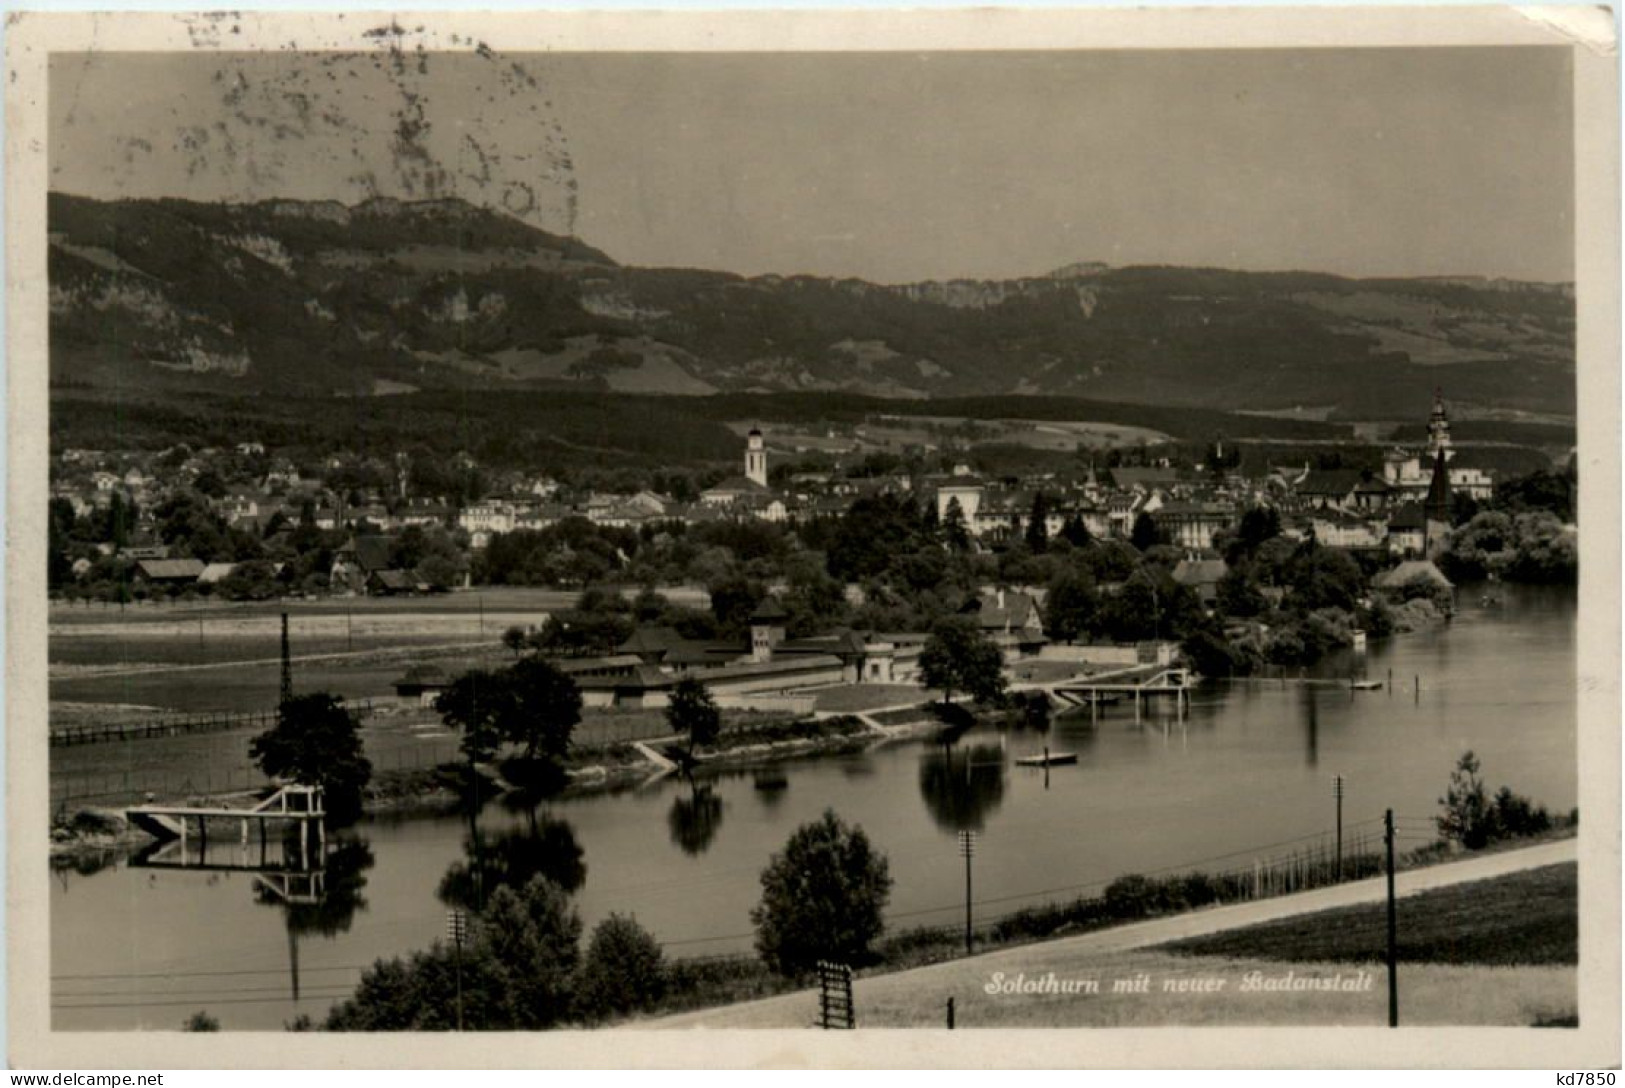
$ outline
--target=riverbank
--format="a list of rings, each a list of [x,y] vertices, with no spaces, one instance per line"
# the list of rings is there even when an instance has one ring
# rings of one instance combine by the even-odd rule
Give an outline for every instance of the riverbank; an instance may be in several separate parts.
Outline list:
[[[695,752],[692,773],[856,751],[876,745],[928,735],[941,727],[923,704],[903,720],[880,726],[865,715],[835,715],[746,725],[723,732],[715,744]],[[576,749],[566,763],[563,787],[549,795],[556,800],[627,789],[673,772],[674,762],[650,751],[650,747],[682,759],[681,738],[674,734],[639,743],[615,742]],[[467,771],[461,763],[448,762],[417,768],[377,772],[363,795],[365,815],[440,816],[466,807]],[[50,856],[71,865],[75,859],[130,852],[154,841],[149,835],[125,822],[122,806],[86,806],[62,815],[51,829]],[[151,802],[180,802],[221,807],[250,807],[257,794],[235,790],[221,793],[152,796]],[[493,768],[481,768],[482,789],[492,798],[520,790]]]

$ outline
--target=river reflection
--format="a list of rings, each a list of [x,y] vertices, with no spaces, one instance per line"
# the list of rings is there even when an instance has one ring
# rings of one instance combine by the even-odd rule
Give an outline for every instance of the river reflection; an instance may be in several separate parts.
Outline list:
[[[1004,751],[999,745],[979,744],[942,746],[921,756],[919,772],[919,789],[927,809],[938,826],[949,831],[983,831],[989,816],[998,808],[1004,797],[1006,772]]]
[[[698,784],[691,778],[688,783],[688,792],[678,794],[673,800],[667,819],[671,841],[687,855],[696,856],[707,851],[716,837],[723,821],[724,803],[712,784]]]
[[[584,853],[569,822],[530,808],[524,812],[518,827],[490,830],[477,827],[462,840],[463,857],[446,869],[437,889],[437,897],[448,905],[475,911],[482,910],[489,897],[500,887],[521,888],[536,876],[544,876],[570,893],[579,890],[586,880],[587,870]]]
[[[314,935],[331,940],[349,931],[358,913],[366,909],[367,903],[362,894],[367,882],[364,873],[374,865],[375,858],[365,839],[346,838],[327,851],[320,866],[308,871],[275,871],[255,874],[252,898],[257,905],[280,910],[287,937],[290,1000],[297,1003],[301,997],[300,940]]]
[[[1373,643],[1367,657],[1338,656],[1300,678],[1209,683],[1196,690],[1183,722],[1168,707],[1087,709],[1056,716],[1048,734],[975,727],[950,745],[917,741],[658,781],[621,791],[559,797],[529,807],[486,804],[473,831],[467,816],[365,820],[354,832],[374,858],[353,911],[334,909],[331,923],[298,921],[301,999],[289,998],[289,914],[258,905],[250,876],[110,867],[60,870],[50,892],[54,1025],[59,1030],[177,1026],[185,1015],[205,1006],[228,1028],[278,1028],[301,1012],[319,1020],[332,1002],[350,995],[366,964],[428,947],[443,936],[447,903],[475,906],[497,886],[541,873],[566,885],[588,929],[611,912],[635,915],[676,957],[750,952],[760,871],[795,829],[828,809],[863,829],[891,862],[893,926],[952,923],[962,916],[964,872],[955,837],[959,830],[977,830],[976,889],[991,900],[986,915],[1076,894],[1130,872],[1197,867],[1333,827],[1332,775],[1344,776],[1346,823],[1379,819],[1385,807],[1426,822],[1461,751],[1477,751],[1491,787],[1504,783],[1555,811],[1568,811],[1577,800],[1574,593],[1509,587],[1505,606],[1488,610],[1467,590],[1452,624]],[[1079,758],[1049,771],[1013,765],[1047,747]],[[1352,692],[1349,676],[1386,680],[1392,670],[1393,687]]]

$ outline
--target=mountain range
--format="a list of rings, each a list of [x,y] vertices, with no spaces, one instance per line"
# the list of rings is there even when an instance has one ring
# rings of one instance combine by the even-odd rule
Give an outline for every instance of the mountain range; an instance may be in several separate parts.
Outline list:
[[[723,271],[626,267],[590,245],[458,200],[210,204],[173,200],[100,201],[54,192],[48,210],[51,378],[56,387],[198,392],[375,395],[441,390],[607,390],[636,393],[846,392],[874,397],[1055,396],[1347,419],[1413,419],[1438,387],[1457,413],[1571,420],[1575,404],[1575,312],[1571,286],[1473,278],[1353,279],[1318,273],[1075,264],[1026,279],[888,284],[807,276],[738,276]]]

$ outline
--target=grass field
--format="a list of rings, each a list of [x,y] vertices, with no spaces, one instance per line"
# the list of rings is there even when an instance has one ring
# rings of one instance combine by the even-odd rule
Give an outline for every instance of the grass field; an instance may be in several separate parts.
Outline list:
[[[947,998],[954,997],[958,1029],[1001,1027],[1384,1026],[1387,1021],[1387,976],[1384,967],[1340,964],[1286,964],[1265,959],[1179,956],[1152,950],[1079,957],[1042,943],[1000,957],[996,965],[966,959],[928,969],[863,978],[854,996],[859,1028],[943,1027]],[[1401,969],[1401,1025],[1524,1026],[1574,1017],[1578,1004],[1575,968],[1563,966],[1483,967],[1429,964]],[[818,1015],[816,990],[770,1003],[716,1008],[702,1015],[708,1028],[784,1028],[813,1026]],[[1292,979],[1341,980],[1355,988],[1347,990],[1292,989]],[[1019,992],[1022,987],[1041,988],[1051,975],[1062,992]],[[1119,982],[1136,990],[1117,990]]]
[[[1578,963],[1578,885],[1576,864],[1564,864],[1424,893],[1397,901],[1398,958],[1405,963],[1505,966],[1572,964]],[[1386,954],[1386,911],[1382,905],[1338,909],[1163,945],[1162,951],[1193,956],[1253,957],[1292,962],[1382,962]]]
[[[1081,964],[1047,961],[1037,945],[1025,964],[1001,965],[1006,981],[1021,973],[1035,980],[1053,971],[1058,978],[1097,980],[1101,994],[987,994],[992,975],[977,976],[981,984],[955,988],[957,1027],[1132,1027],[1251,1025],[1290,1026],[1384,1026],[1387,1018],[1386,972],[1380,967],[1363,968],[1368,988],[1345,992],[1244,989],[1255,971],[1258,980],[1287,978],[1353,979],[1358,985],[1361,968],[1332,964],[1283,964],[1263,959],[1193,958],[1148,952],[1124,953]],[[1407,1025],[1526,1025],[1574,1012],[1578,1000],[1572,967],[1491,968],[1427,965],[1403,971],[1403,1023]],[[903,987],[874,987],[860,1003],[863,1027],[933,1027],[937,1018],[923,1019],[918,1001]],[[1146,992],[1112,993],[1117,980],[1146,981]]]
[[[918,686],[906,684],[863,684],[820,689],[816,693],[815,709],[820,712],[851,713],[868,711],[880,708],[917,704],[932,698],[932,693]]]
[[[119,704],[158,708],[167,712],[258,711],[276,707],[281,671],[274,657],[257,662],[204,668],[145,669],[108,674],[53,675],[48,685],[52,704]],[[452,676],[473,666],[498,666],[513,659],[500,645],[490,644],[466,652],[382,653],[294,664],[295,691],[329,691],[352,700],[394,697],[393,681],[416,661],[432,661]],[[88,717],[81,707],[77,717]]]
[[[279,660],[280,634],[253,636],[208,636],[200,641],[195,630],[190,637],[136,635],[94,636],[65,635],[53,638],[49,647],[52,675],[66,677],[100,670],[152,666],[171,667]],[[501,629],[487,629],[482,635],[472,630],[463,633],[417,634],[356,633],[354,637],[332,636],[290,635],[290,648],[295,658],[458,644],[495,644]]]

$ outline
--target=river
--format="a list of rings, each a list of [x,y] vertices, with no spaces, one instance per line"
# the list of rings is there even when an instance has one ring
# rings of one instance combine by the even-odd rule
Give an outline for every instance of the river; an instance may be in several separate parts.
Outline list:
[[[1391,806],[1408,829],[1401,845],[1419,845],[1457,756],[1472,748],[1492,789],[1504,783],[1558,813],[1574,807],[1577,798],[1575,596],[1572,590],[1497,586],[1504,604],[1486,605],[1464,588],[1460,614],[1450,624],[1373,643],[1368,653],[1328,658],[1311,677],[1393,679],[1393,688],[1354,692],[1336,683],[1217,682],[1199,688],[1183,721],[1168,706],[1137,721],[1132,707],[1117,706],[1092,725],[1087,712],[1060,717],[1047,737],[976,729],[948,748],[920,741],[715,775],[691,784],[673,778],[628,791],[572,798],[518,813],[490,805],[480,814],[477,852],[465,818],[372,819],[342,834],[324,906],[288,906],[244,873],[159,871],[120,864],[91,873],[57,871],[50,891],[54,1029],[173,1028],[205,1008],[228,1029],[277,1029],[302,1011],[319,1020],[373,960],[429,946],[444,932],[447,903],[468,897],[474,855],[486,872],[539,869],[576,888],[575,901],[588,928],[611,911],[633,914],[678,956],[748,952],[759,872],[795,827],[829,808],[865,829],[891,861],[890,925],[952,924],[963,917],[964,873],[956,832],[975,829],[974,887],[979,917],[1095,891],[1120,874],[1189,867],[1238,868],[1333,827],[1332,777],[1344,776],[1347,838],[1376,835],[1376,819]],[[1044,747],[1078,753],[1078,764],[1045,771],[1012,764]]]

